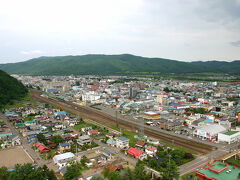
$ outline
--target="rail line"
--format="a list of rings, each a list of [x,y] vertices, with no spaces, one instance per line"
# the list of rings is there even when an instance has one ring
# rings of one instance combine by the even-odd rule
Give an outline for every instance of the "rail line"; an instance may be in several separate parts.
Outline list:
[[[40,96],[39,92],[35,90],[30,90],[30,91],[33,95],[33,97],[42,102],[47,103],[65,110],[76,115],[79,115],[80,117],[89,119],[93,120],[97,122],[106,123],[112,123],[112,124],[117,122],[120,125],[128,129],[135,130],[139,130],[139,124],[122,119],[117,119],[109,115],[104,113],[97,110],[94,110],[87,107],[79,106],[73,103],[62,100],[51,99],[44,97]],[[157,138],[166,142],[171,143],[174,141],[174,145],[177,145],[187,149],[191,150],[200,154],[206,154],[213,150],[213,146],[190,140],[183,139],[183,138],[168,134],[155,129],[153,127],[145,126],[144,129],[144,133],[149,136],[156,138]]]

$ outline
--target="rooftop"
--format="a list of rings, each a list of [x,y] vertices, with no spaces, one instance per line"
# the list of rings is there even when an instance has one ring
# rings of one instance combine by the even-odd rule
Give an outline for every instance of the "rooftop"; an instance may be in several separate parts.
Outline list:
[[[129,139],[125,137],[121,136],[122,137],[117,137],[118,140],[123,141],[129,141]]]
[[[228,131],[222,134],[229,135],[230,136],[239,132],[240,131]]]
[[[240,169],[232,166],[230,165],[226,165],[218,161],[217,161],[212,164],[208,164],[206,165],[201,169],[198,172],[205,175],[205,177],[210,178],[214,178],[218,180],[227,180],[225,179],[237,180],[239,173],[240,173]],[[214,172],[213,171],[217,171],[220,172],[219,174]],[[210,170],[210,169],[214,170],[212,171]],[[231,170],[231,172],[228,171]]]

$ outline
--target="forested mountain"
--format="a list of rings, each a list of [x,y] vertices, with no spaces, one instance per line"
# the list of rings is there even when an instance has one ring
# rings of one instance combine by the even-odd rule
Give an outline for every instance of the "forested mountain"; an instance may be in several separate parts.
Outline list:
[[[27,89],[26,88],[21,82],[16,79],[12,77],[6,73],[0,70],[0,109],[5,105],[10,103],[10,104],[15,100],[19,100],[24,97],[27,93]]]
[[[4,64],[0,64],[0,69],[12,74],[12,73],[30,75],[72,75],[70,74],[78,75],[87,74],[106,75],[116,75],[150,73],[200,73],[204,72],[227,73],[239,73],[240,61],[226,62],[221,61],[195,62],[185,62],[179,61],[160,58],[149,58],[131,55],[129,54],[124,54],[120,55],[93,55],[71,56],[45,57],[41,57],[29,60],[24,62]]]

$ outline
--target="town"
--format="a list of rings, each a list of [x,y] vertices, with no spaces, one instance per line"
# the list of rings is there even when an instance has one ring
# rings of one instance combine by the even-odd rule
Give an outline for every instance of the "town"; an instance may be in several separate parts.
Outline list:
[[[1,116],[0,127],[1,149],[0,154],[2,158],[0,165],[5,166],[9,169],[14,169],[15,164],[33,163],[36,167],[45,165],[60,176],[67,177],[67,169],[81,164],[81,173],[77,174],[78,179],[105,178],[116,177],[122,173],[127,174],[127,168],[133,169],[137,166],[141,168],[143,173],[152,178],[159,178],[164,177],[169,179],[181,177],[187,179],[197,177],[201,179],[207,178],[218,179],[236,179],[240,171],[239,151],[240,129],[239,101],[240,83],[196,82],[188,82],[176,80],[160,80],[152,78],[107,76],[28,76],[12,75],[30,89],[30,93],[24,102],[5,108]],[[80,108],[104,114],[112,118],[111,122],[104,122],[81,113]],[[162,173],[171,167],[172,171],[166,174]],[[119,172],[117,175],[110,172]],[[154,132],[159,135],[150,134]]]

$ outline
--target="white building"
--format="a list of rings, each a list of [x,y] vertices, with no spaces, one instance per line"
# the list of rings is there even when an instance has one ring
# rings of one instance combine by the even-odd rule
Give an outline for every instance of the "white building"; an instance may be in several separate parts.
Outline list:
[[[97,94],[93,91],[88,91],[90,92],[86,92],[86,93],[82,95],[82,101],[96,101],[100,99],[101,97],[101,96]]]
[[[124,149],[128,149],[129,147],[129,139],[125,137],[117,137],[116,140],[116,147],[119,148]]]
[[[90,136],[86,135],[85,135],[78,137],[77,142],[77,143],[82,146],[86,144],[91,144],[92,140]]]
[[[70,152],[66,152],[68,153],[58,154],[60,155],[55,155],[53,158],[54,164],[60,166],[60,167],[64,165],[66,163],[70,161],[72,161],[76,160],[76,156],[72,153]]]
[[[230,144],[239,140],[240,138],[240,131],[225,131],[227,132],[219,133],[218,134],[218,141],[221,142],[228,142],[226,143]]]
[[[216,138],[217,138],[218,134],[219,133],[223,132],[227,130],[227,128],[221,125],[217,124],[212,124],[210,125],[206,125],[199,127],[197,127],[197,129],[193,131],[193,135],[203,139],[207,139],[212,140]]]

